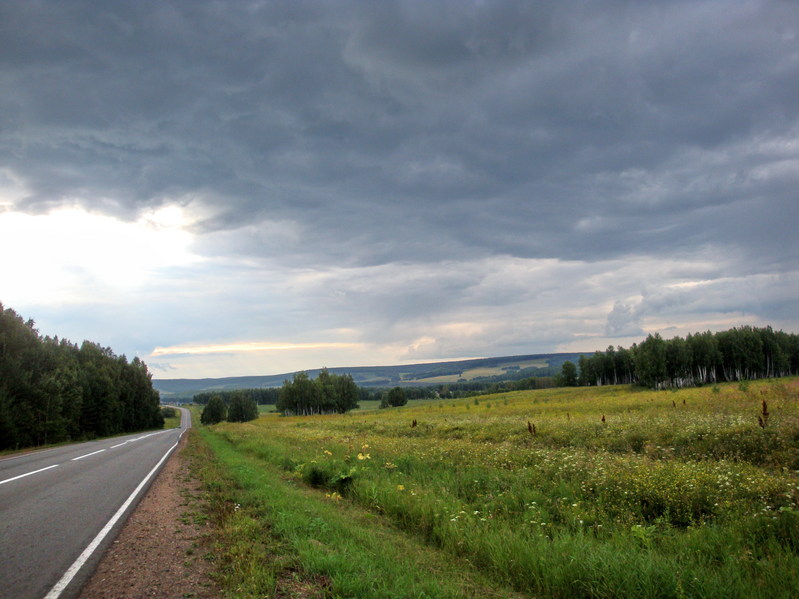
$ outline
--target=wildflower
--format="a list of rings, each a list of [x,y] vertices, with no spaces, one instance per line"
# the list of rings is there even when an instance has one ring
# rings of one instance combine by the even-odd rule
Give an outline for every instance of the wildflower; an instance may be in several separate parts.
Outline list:
[[[329,455],[327,456],[331,456],[334,454],[328,450],[324,450],[324,454]]]
[[[357,458],[359,460],[366,460],[371,459],[370,455],[368,454],[358,453]]]
[[[403,491],[405,490],[405,486],[401,484],[398,484],[396,488],[397,488],[397,491]]]

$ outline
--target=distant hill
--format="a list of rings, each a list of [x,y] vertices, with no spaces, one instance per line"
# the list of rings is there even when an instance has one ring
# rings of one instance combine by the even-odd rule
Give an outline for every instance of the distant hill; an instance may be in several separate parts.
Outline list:
[[[481,380],[496,382],[536,376],[553,375],[560,371],[562,365],[567,359],[576,363],[581,353],[552,353],[488,358],[407,365],[329,368],[330,372],[336,374],[350,374],[358,385],[364,387],[424,386]],[[236,389],[281,387],[285,379],[291,379],[294,373],[274,375],[195,379],[154,379],[153,385],[165,399],[191,398],[195,393]],[[321,369],[306,370],[312,378],[317,376]]]

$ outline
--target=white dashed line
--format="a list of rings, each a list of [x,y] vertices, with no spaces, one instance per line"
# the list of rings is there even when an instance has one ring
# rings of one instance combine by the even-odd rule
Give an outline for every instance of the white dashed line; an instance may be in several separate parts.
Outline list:
[[[0,480],[0,485],[28,476],[47,470],[54,468],[58,466],[58,464],[56,464],[27,473],[1,481]]]
[[[70,461],[75,461],[97,454],[106,451],[106,449],[103,449],[87,454],[74,458]]]

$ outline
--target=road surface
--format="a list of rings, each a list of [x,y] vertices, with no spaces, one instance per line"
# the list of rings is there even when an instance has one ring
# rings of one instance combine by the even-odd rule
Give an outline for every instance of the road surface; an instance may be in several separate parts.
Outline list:
[[[116,536],[127,517],[191,422],[189,411],[181,408],[181,427],[71,445],[0,459],[0,599],[71,599],[76,597],[108,545]]]

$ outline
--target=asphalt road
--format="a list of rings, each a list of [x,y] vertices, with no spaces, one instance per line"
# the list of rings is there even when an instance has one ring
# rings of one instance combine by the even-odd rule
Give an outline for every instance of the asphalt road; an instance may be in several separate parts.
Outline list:
[[[111,543],[185,430],[191,426],[189,411],[181,409],[181,428],[143,433],[71,445],[0,459],[0,599],[70,599],[75,597],[95,568],[106,547]]]

